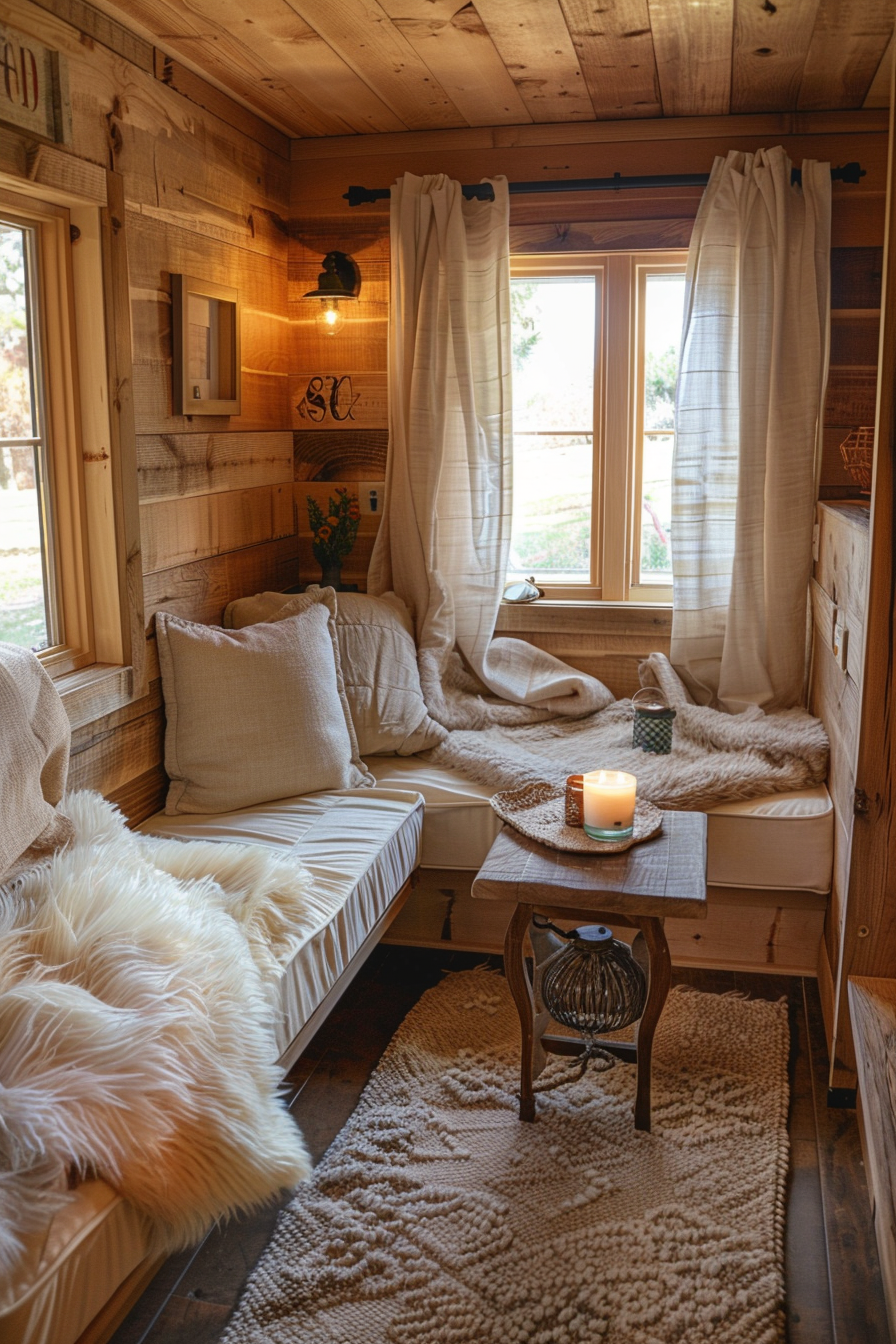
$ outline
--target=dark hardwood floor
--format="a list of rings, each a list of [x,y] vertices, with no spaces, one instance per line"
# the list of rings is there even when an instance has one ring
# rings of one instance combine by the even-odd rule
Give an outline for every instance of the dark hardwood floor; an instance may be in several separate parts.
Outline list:
[[[888,1344],[886,1317],[855,1112],[826,1109],[826,1054],[816,982],[795,977],[680,970],[673,978],[709,992],[744,991],[755,997],[788,999],[791,1025],[791,1103],[789,1123],[791,1150],[786,1247],[786,1271],[789,1344]],[[364,1086],[397,1026],[425,989],[436,983],[444,972],[482,964],[481,955],[380,946],[287,1079],[289,1106],[317,1162],[354,1108]],[[211,1232],[199,1247],[170,1258],[113,1337],[112,1344],[213,1344],[218,1341],[245,1281],[269,1239],[278,1215],[279,1205]]]

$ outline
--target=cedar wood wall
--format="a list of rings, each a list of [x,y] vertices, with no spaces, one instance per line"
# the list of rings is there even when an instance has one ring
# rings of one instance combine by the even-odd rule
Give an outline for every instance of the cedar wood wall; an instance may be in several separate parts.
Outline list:
[[[238,593],[288,585],[296,576],[292,435],[289,428],[287,274],[290,163],[288,139],[93,10],[79,7],[81,29],[24,0],[0,5],[0,18],[65,55],[69,67],[75,156],[122,174],[126,204],[125,225],[130,282],[141,540],[148,642],[149,695],[73,732],[70,786],[97,788],[121,803],[130,816],[145,816],[157,806],[164,783],[162,768],[163,720],[152,616],[161,607],[201,621],[218,622],[225,602]],[[170,273],[183,272],[239,289],[242,305],[242,415],[237,418],[172,416]],[[74,12],[74,6],[56,4],[57,12]]]
[[[783,142],[796,164],[805,156],[839,163],[858,158],[869,171],[860,187],[835,186],[832,371],[826,419],[822,493],[849,493],[836,448],[847,429],[873,421],[887,136],[885,113],[853,113],[689,119],[677,122],[513,127],[300,141],[289,140],[152,47],[72,0],[47,0],[55,15],[25,0],[0,3],[0,18],[67,56],[71,84],[74,155],[123,174],[132,308],[137,448],[150,682],[149,696],[74,732],[71,785],[101,789],[135,819],[149,814],[161,800],[163,721],[151,616],[162,608],[199,621],[217,622],[231,597],[315,578],[304,498],[310,481],[344,483],[383,479],[387,446],[385,380],[388,307],[388,212],[380,205],[349,209],[340,197],[349,184],[388,185],[401,173],[443,171],[468,182],[503,171],[512,181],[543,176],[706,171],[717,153]],[[242,302],[242,414],[238,419],[174,417],[171,413],[170,273],[181,271],[239,289]],[[686,246],[700,191],[516,198],[511,202],[512,244],[516,251]],[[640,656],[669,646],[666,614],[612,609],[510,612],[503,623],[607,681],[618,695],[632,690]],[[323,338],[313,320],[316,306],[300,298],[314,284],[323,254],[334,247],[353,254],[362,272],[362,293],[340,335]],[[299,406],[311,377],[352,378],[353,412],[343,420],[311,421]],[[375,524],[367,518],[345,578],[363,585]],[[348,384],[343,382],[337,414],[346,414]],[[55,16],[77,13],[79,28]]]

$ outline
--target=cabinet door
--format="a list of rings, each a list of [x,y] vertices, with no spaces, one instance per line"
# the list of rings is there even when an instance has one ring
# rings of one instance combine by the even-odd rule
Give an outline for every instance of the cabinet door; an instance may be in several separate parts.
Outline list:
[[[855,810],[849,868],[848,893],[842,920],[842,945],[835,989],[830,1084],[834,1100],[848,1100],[848,1090],[856,1088],[855,1061],[847,995],[848,976],[896,978],[896,686],[894,662],[894,633],[896,629],[896,576],[893,545],[894,499],[893,470],[896,386],[896,208],[894,204],[894,134],[891,114],[888,208],[884,257],[881,336],[876,420],[877,432],[871,507],[871,530],[868,594],[856,776]]]

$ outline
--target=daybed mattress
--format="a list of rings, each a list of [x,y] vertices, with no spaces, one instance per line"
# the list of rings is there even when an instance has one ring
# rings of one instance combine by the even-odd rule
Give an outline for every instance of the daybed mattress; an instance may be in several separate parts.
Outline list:
[[[418,864],[424,807],[417,794],[380,788],[316,794],[214,816],[153,816],[138,829],[144,833],[177,838],[252,843],[294,852],[332,898],[337,913],[311,933],[286,972],[283,983],[285,1018],[277,1043],[283,1051],[341,974],[373,926]],[[55,1217],[46,1235],[30,1244],[14,1281],[0,1286],[0,1341],[10,1344],[72,1344],[124,1280],[149,1255],[149,1222],[101,1180],[81,1184],[74,1200]]]
[[[781,890],[803,890],[825,893],[830,889],[833,858],[833,805],[825,786],[723,805],[708,812],[707,879],[710,885]],[[457,772],[416,757],[366,757],[366,763],[381,788],[415,790],[425,798],[421,867],[478,871],[501,824],[487,801],[494,790],[469,780]]]
[[[182,839],[259,844],[294,853],[314,877],[317,888],[331,896],[339,911],[314,931],[290,963],[283,980],[285,1018],[277,1042],[283,1051],[348,965],[368,933],[418,864],[423,822],[423,803],[417,793],[387,787],[305,795],[223,814],[172,816],[157,813],[138,829],[145,834]]]
[[[150,1222],[102,1180],[91,1180],[79,1186],[75,1199],[55,1216],[45,1234],[30,1238],[15,1279],[0,1286],[0,1339],[5,1344],[64,1344],[77,1339],[120,1285],[147,1257],[150,1240]]]

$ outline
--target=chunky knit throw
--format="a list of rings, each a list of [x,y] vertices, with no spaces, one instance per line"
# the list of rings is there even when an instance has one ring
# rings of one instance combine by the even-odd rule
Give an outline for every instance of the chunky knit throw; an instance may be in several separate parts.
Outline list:
[[[453,974],[423,997],[396,1035],[348,1125],[287,1208],[223,1339],[226,1344],[574,1344],[780,1344],[783,1339],[783,1259],[788,1033],[786,1005],[675,989],[669,996],[654,1045],[652,1134],[633,1130],[634,1068],[622,1064],[543,1093],[534,1125],[517,1120],[519,1026],[504,980],[492,972]],[[551,1081],[569,1069],[569,1061],[554,1057],[541,1081]]]
[[[628,771],[637,777],[639,795],[666,810],[703,810],[726,803],[815,787],[825,781],[828,763],[828,739],[822,722],[799,708],[766,715],[758,708],[736,715],[693,704],[665,657],[654,653],[640,668],[643,684],[659,684],[676,710],[671,754],[654,756],[632,745],[633,710],[630,700],[617,700],[597,712],[578,719],[559,719],[527,725],[486,724],[477,729],[453,731],[428,757],[498,792],[541,781],[561,786],[568,775],[604,768]]]

